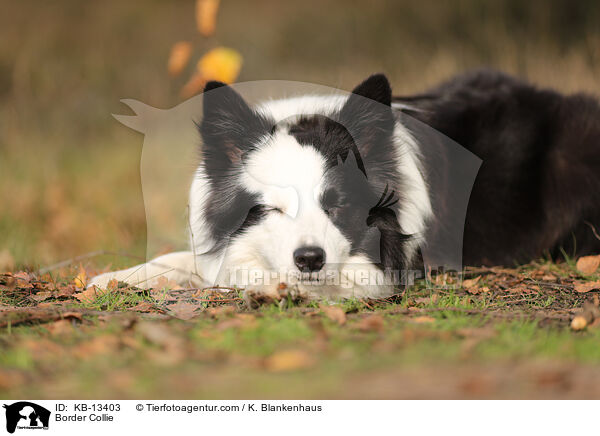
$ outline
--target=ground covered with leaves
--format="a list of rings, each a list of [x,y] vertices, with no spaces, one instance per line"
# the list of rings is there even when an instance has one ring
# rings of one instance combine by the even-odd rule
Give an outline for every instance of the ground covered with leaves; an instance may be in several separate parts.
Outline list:
[[[578,260],[555,263],[539,261],[519,268],[488,268],[468,269],[460,286],[455,278],[439,276],[419,283],[385,300],[354,300],[329,304],[314,302],[296,304],[286,299],[253,309],[244,304],[240,291],[217,289],[181,289],[165,280],[157,289],[141,290],[113,283],[105,290],[82,288],[94,269],[87,265],[65,268],[43,274],[22,271],[0,274],[0,398],[317,398],[599,398],[600,394],[600,312],[597,307],[600,290],[600,256],[589,256]]]

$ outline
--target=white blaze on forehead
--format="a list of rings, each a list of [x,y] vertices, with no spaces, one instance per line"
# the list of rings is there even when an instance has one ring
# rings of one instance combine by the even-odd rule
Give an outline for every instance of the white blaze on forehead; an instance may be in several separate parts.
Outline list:
[[[314,201],[314,192],[319,190],[325,171],[325,161],[322,155],[311,146],[301,146],[294,137],[284,132],[279,132],[267,143],[258,150],[252,152],[244,164],[244,169],[242,175],[242,182],[246,190],[261,195],[265,204],[279,208],[289,215],[295,217],[299,207],[306,207]]]

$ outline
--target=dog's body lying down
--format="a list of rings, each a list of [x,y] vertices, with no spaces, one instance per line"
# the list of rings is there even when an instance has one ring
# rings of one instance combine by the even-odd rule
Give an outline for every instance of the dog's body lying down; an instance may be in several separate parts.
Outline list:
[[[595,100],[583,95],[563,96],[552,91],[540,90],[500,73],[482,71],[458,77],[422,95],[394,99],[386,77],[375,74],[358,86],[349,97],[314,96],[269,102],[252,109],[232,88],[217,82],[208,82],[204,95],[203,117],[199,127],[203,142],[203,157],[190,190],[191,251],[168,254],[141,266],[97,276],[89,284],[103,287],[112,278],[142,287],[151,287],[159,275],[185,286],[238,286],[255,295],[277,296],[285,282],[290,290],[312,297],[382,297],[394,293],[394,284],[384,272],[423,267],[419,247],[427,244],[427,235],[447,224],[432,198],[444,190],[444,178],[432,179],[442,163],[438,156],[426,156],[418,137],[405,123],[407,113],[459,143],[483,160],[471,194],[464,229],[464,262],[468,265],[514,264],[545,255],[558,256],[561,250],[577,255],[600,251],[600,108]]]

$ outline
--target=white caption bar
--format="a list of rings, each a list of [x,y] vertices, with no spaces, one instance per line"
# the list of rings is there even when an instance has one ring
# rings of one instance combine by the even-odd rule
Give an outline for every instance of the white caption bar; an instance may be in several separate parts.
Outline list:
[[[188,401],[166,400],[84,401],[4,400],[2,413],[0,434],[31,435],[105,435],[110,434],[151,435],[184,434],[295,435],[317,434],[372,435],[402,434],[413,435],[505,435],[510,433],[555,435],[586,434],[597,426],[598,401],[302,401],[294,400],[272,401],[249,400],[241,401]]]

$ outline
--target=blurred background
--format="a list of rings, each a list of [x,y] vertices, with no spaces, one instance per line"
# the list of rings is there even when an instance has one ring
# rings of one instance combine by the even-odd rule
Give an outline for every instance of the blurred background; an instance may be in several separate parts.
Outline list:
[[[151,0],[84,2],[77,0],[58,0],[50,2],[1,0],[0,29],[0,269],[45,265],[99,249],[124,252],[145,257],[146,226],[139,171],[142,136],[113,120],[111,113],[130,113],[118,100],[130,97],[160,108],[169,108],[183,101],[180,90],[190,76],[170,77],[166,68],[172,44],[185,39],[193,44],[192,65],[206,51],[217,46],[233,47],[244,58],[238,81],[277,79],[311,82],[349,90],[372,72],[386,72],[397,94],[416,93],[456,73],[475,67],[489,66],[524,77],[541,86],[550,86],[568,93],[582,91],[596,94],[600,87],[600,2],[592,0],[481,1],[477,0],[434,1],[326,0],[301,2],[221,0],[215,35],[203,38],[196,29],[194,0],[161,1]],[[126,257],[112,260],[113,264],[129,264],[137,261]]]

